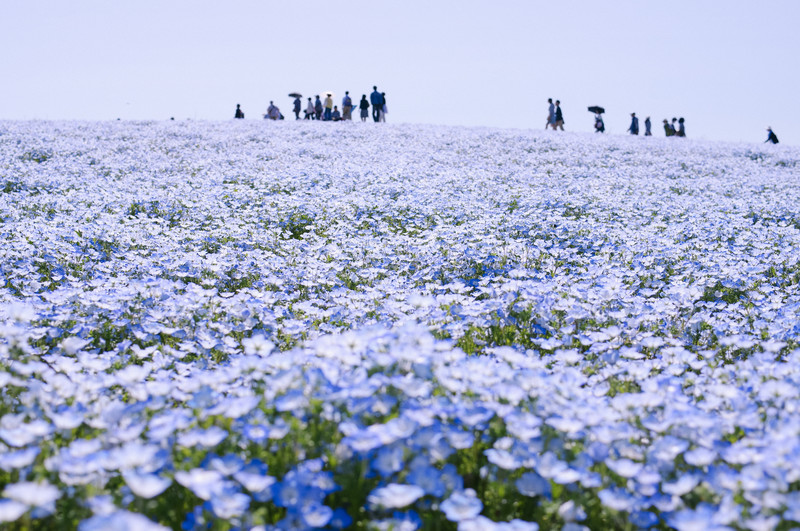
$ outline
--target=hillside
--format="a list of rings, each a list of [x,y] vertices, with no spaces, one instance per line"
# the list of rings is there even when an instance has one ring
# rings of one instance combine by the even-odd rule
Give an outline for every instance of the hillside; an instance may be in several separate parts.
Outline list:
[[[800,198],[800,148],[530,131],[402,125],[248,122],[0,122],[0,269],[4,278],[0,295],[0,483],[0,521],[50,526],[189,525],[314,527],[363,529],[368,524],[491,530],[491,520],[526,529],[587,525],[590,529],[665,526],[683,529],[799,523],[800,404]]]

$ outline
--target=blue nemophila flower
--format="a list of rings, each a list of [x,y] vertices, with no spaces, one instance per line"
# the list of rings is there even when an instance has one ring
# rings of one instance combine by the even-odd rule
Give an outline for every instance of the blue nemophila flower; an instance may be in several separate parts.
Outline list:
[[[100,515],[96,515],[80,523],[78,527],[79,531],[103,531],[111,529],[123,531],[166,531],[168,528],[152,521],[142,515],[122,510],[119,510],[110,514]]]
[[[314,501],[304,505],[300,509],[300,515],[305,525],[311,528],[320,528],[326,526],[330,521],[333,516],[333,511],[330,507]]]
[[[419,456],[413,460],[410,466],[411,470],[406,479],[409,483],[421,487],[425,493],[438,498],[443,496],[447,492],[447,487],[442,478],[442,472],[429,464],[426,458]]]
[[[253,460],[237,471],[233,473],[233,478],[240,483],[243,487],[252,492],[257,493],[267,490],[276,482],[275,478],[267,475],[268,469],[267,465],[259,460]]]
[[[544,496],[550,498],[551,486],[549,481],[534,472],[525,472],[516,480],[515,485],[518,491],[525,496]]]
[[[230,485],[214,494],[209,501],[212,511],[217,518],[228,519],[241,516],[247,512],[250,502],[250,497],[233,488]]]
[[[392,483],[384,487],[377,488],[371,492],[366,500],[373,506],[383,508],[401,508],[409,506],[426,493],[420,486]]]
[[[479,515],[483,508],[483,504],[479,498],[477,498],[475,491],[471,489],[466,489],[459,491],[453,492],[445,501],[440,504],[440,510],[444,512],[447,519],[454,522],[458,522],[471,519]]]
[[[131,471],[122,472],[123,479],[133,493],[140,497],[148,499],[160,495],[172,483],[171,479],[162,477],[152,474],[141,474]]]
[[[400,471],[403,467],[404,461],[404,454],[405,450],[403,446],[399,445],[393,445],[391,446],[385,446],[379,449],[372,463],[372,467],[384,476],[389,476],[396,472]]]
[[[216,471],[200,469],[196,468],[189,471],[177,471],[175,474],[175,480],[182,485],[192,491],[195,495],[204,500],[209,500],[213,496],[220,492],[224,489],[225,485],[223,475]]]
[[[29,447],[20,450],[12,451],[0,454],[0,469],[8,471],[25,467],[33,463],[40,451],[38,447]]]
[[[27,505],[33,507],[46,506],[51,504],[61,497],[61,493],[58,488],[47,482],[18,482],[20,483],[10,484],[5,487],[3,491],[3,495],[10,499]]]
[[[29,505],[12,499],[0,499],[0,522],[12,522],[18,519],[30,509]]]

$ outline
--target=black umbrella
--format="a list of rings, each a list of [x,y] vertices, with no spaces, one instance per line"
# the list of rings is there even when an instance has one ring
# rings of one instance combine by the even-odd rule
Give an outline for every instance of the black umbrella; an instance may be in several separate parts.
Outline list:
[[[292,98],[302,98],[302,94],[295,92],[291,93],[289,93],[288,96]]]
[[[592,106],[588,107],[588,112],[603,114],[606,110],[602,107],[598,106]]]

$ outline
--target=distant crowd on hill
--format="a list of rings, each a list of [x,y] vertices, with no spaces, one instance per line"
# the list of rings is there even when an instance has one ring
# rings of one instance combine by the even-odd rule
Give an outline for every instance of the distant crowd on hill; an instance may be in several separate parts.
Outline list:
[[[315,95],[315,102],[308,96],[306,108],[302,108],[301,93],[292,93],[288,96],[293,98],[293,111],[297,121],[301,119],[300,115],[303,111],[305,120],[332,121],[345,121],[352,120],[352,113],[355,106],[350,96],[349,91],[345,91],[345,95],[342,99],[341,112],[338,105],[334,105],[333,92],[325,92],[325,100],[321,100],[319,95]],[[385,92],[379,92],[377,86],[373,86],[373,91],[367,101],[367,95],[363,94],[357,106],[360,111],[361,122],[366,122],[370,113],[370,106],[372,110],[372,117],[375,122],[385,122],[388,111]],[[263,117],[264,119],[279,120],[285,119],[279,108],[271,101]],[[234,119],[244,119],[245,115],[240,104],[236,104]]]
[[[564,118],[559,99],[553,102],[552,98],[548,98],[548,115],[545,129],[559,130],[564,131]],[[685,119],[683,117],[677,118],[673,117],[671,121],[664,119],[663,124],[666,137],[686,137]],[[605,129],[604,121],[602,116],[605,112],[604,108],[597,106],[592,106],[587,109],[595,114],[595,132],[604,133]],[[640,131],[639,124],[639,120],[634,111],[631,115],[631,122],[629,128],[625,131],[633,135],[638,135]],[[651,123],[649,115],[644,121],[644,136],[652,136]],[[770,127],[767,127],[768,137],[766,141],[775,144],[780,143],[777,137]]]

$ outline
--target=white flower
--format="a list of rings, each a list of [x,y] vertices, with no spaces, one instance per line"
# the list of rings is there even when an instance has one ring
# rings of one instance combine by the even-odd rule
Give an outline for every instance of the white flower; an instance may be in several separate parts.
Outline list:
[[[46,482],[21,482],[19,483],[7,485],[3,491],[3,495],[11,499],[30,506],[44,506],[57,500],[61,495],[58,488]]]
[[[131,471],[127,471],[122,473],[123,478],[128,486],[137,496],[148,499],[156,496],[160,494],[170,486],[172,480],[152,474],[139,474]]]
[[[386,486],[378,488],[372,491],[366,500],[372,505],[385,508],[400,508],[405,507],[413,503],[425,494],[423,489],[419,486],[392,483]]]

